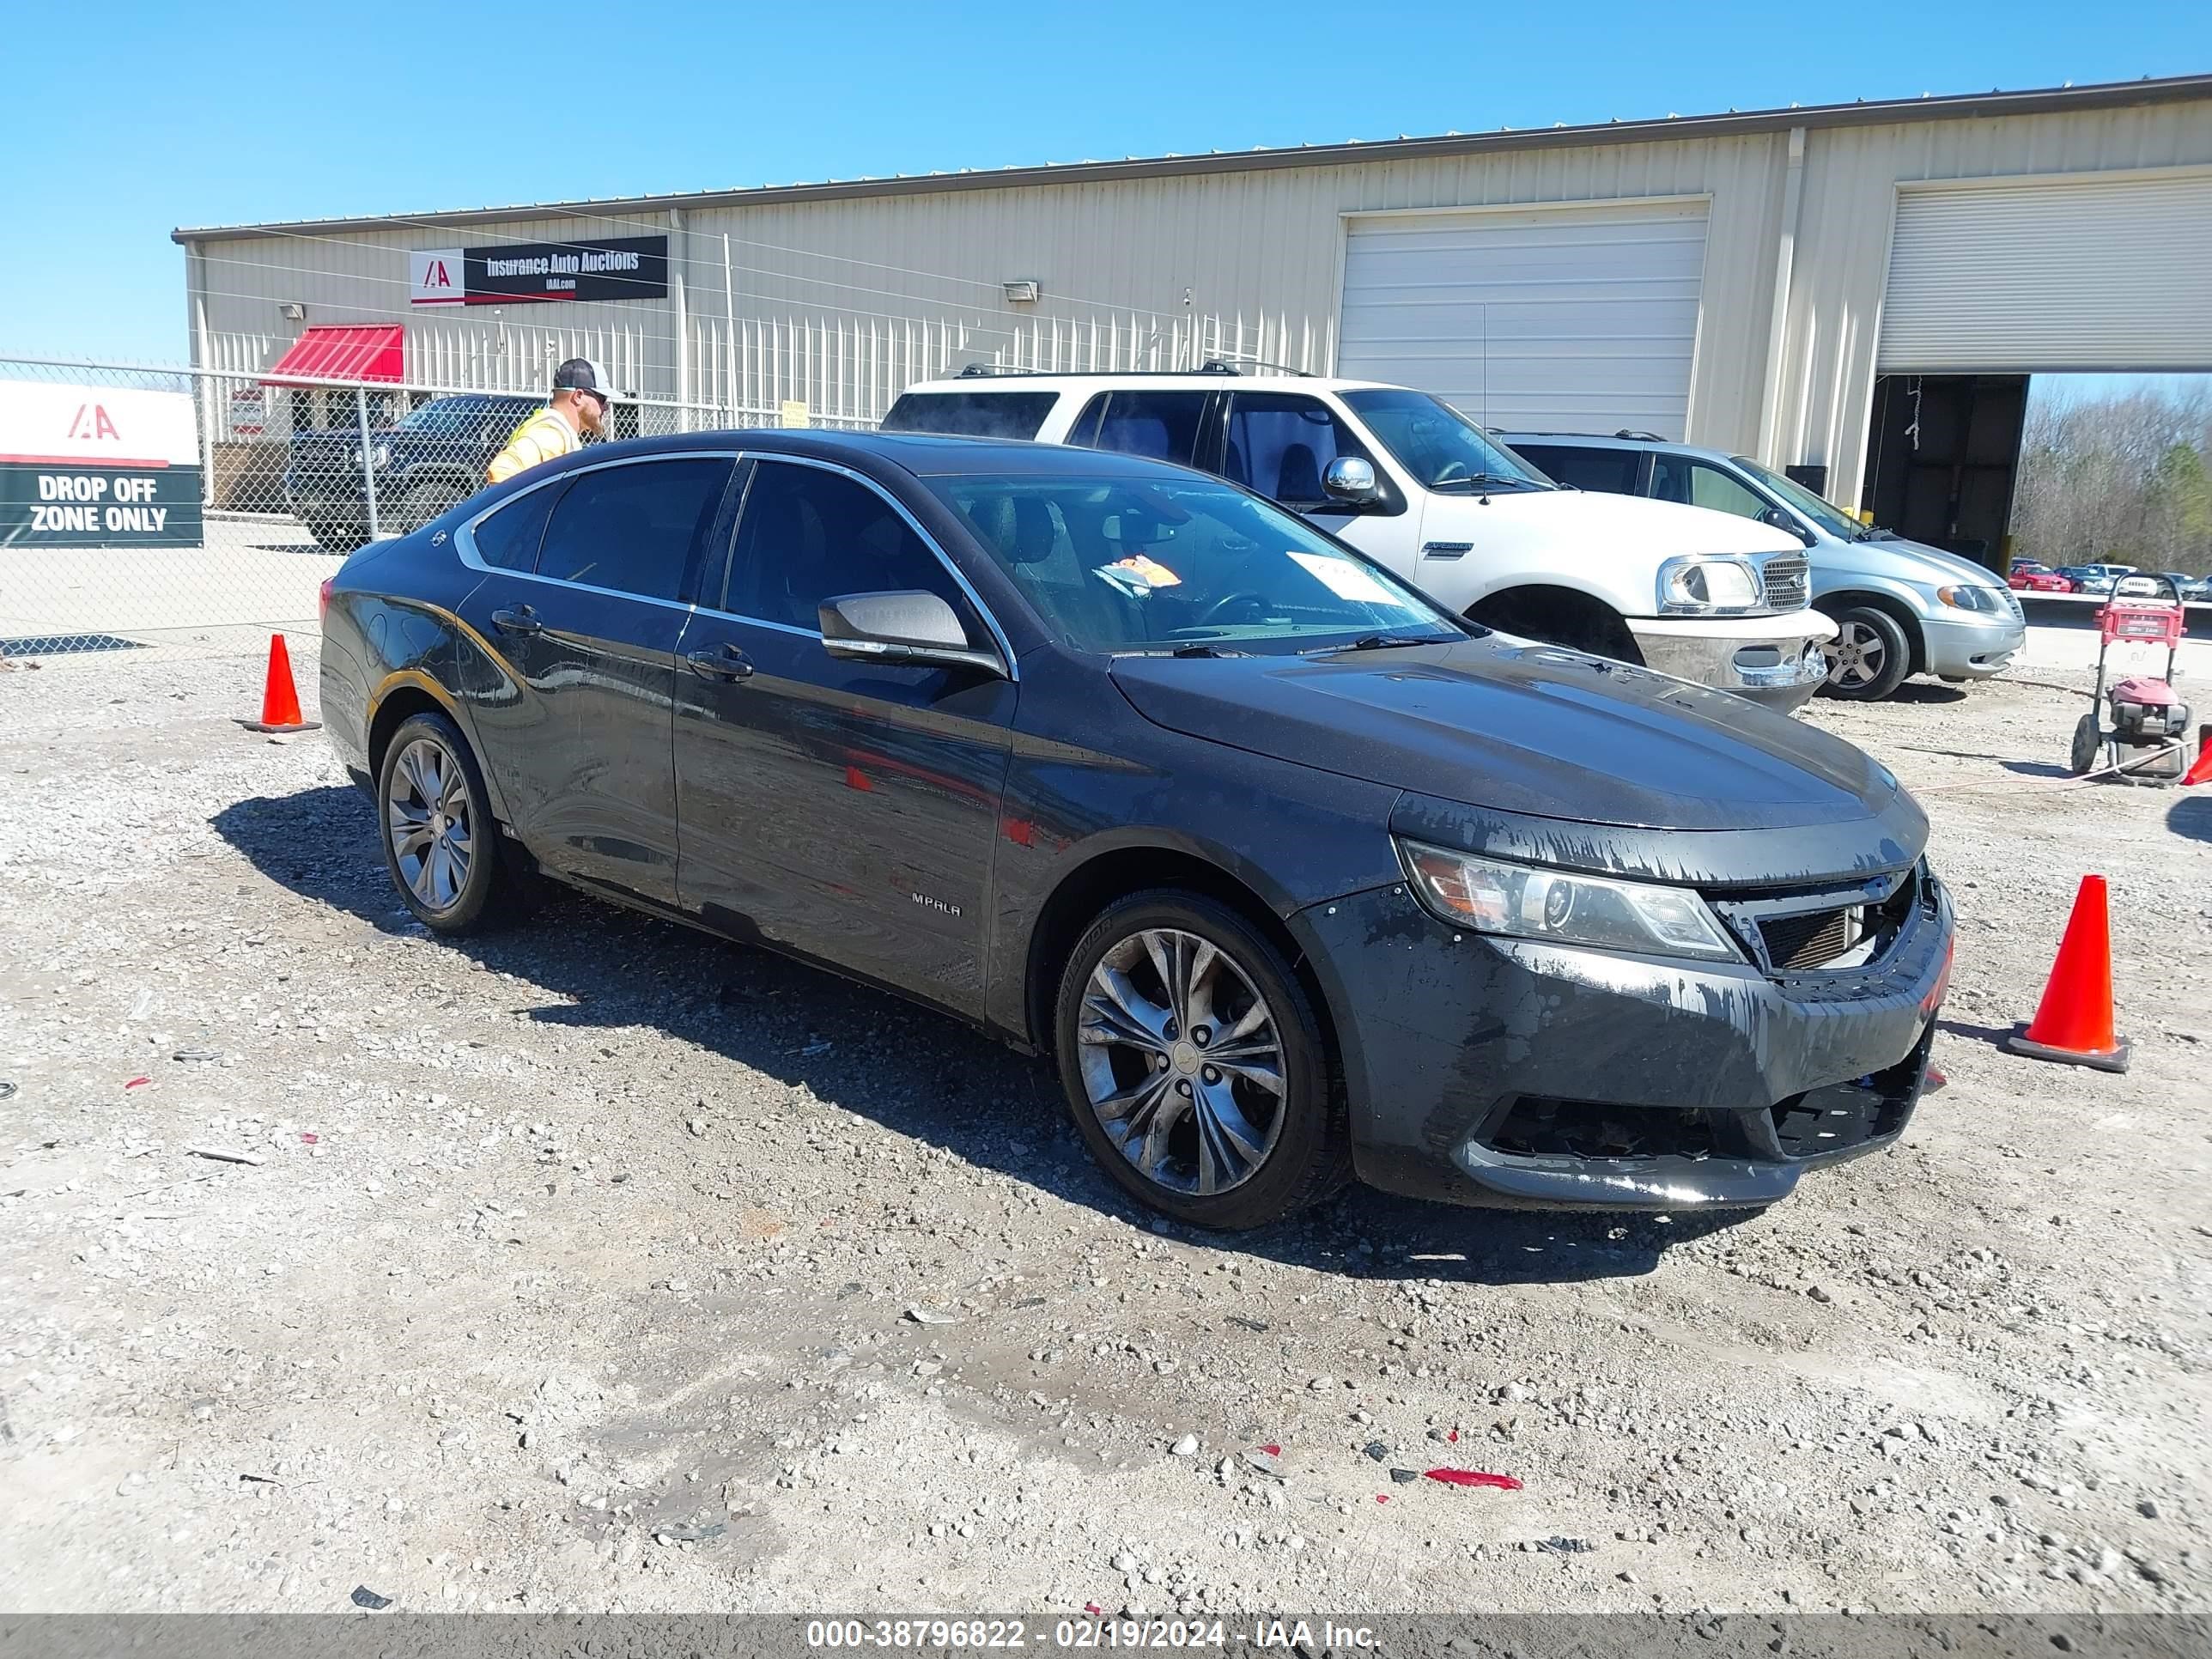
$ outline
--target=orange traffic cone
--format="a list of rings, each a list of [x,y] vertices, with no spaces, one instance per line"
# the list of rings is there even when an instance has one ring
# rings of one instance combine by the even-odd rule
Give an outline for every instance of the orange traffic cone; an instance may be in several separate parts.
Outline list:
[[[2212,781],[2212,725],[2201,726],[2198,732],[2198,747],[2197,757],[2180,781],[2185,786]]]
[[[319,729],[319,723],[303,719],[284,636],[279,632],[271,635],[261,716],[258,720],[241,722],[251,731],[271,733],[289,733]]]
[[[2006,1038],[2005,1047],[2021,1054],[2121,1073],[2128,1068],[2132,1045],[2114,1034],[2106,882],[2101,875],[2083,878],[2050,977],[2033,1019],[2023,1030]]]

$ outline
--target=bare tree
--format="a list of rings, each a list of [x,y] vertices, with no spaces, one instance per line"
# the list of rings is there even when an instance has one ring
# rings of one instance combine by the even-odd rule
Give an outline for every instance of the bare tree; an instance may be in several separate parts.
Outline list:
[[[2173,392],[2144,389],[2082,402],[2039,404],[2031,409],[2024,434],[2013,522],[2014,553],[2054,564],[2105,561],[2199,574],[2212,568],[2212,391]]]

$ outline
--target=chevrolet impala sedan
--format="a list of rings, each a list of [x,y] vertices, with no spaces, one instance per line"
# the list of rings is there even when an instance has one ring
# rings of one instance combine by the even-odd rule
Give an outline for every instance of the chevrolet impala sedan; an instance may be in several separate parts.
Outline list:
[[[928,1005],[1056,1064],[1075,1127],[1109,1176],[1143,1204],[1204,1227],[1265,1224],[1352,1180],[1463,1203],[1674,1209],[1765,1206],[1807,1171],[1893,1145],[1917,1103],[1951,958],[1952,919],[1919,809],[1884,768],[1850,745],[1733,696],[1618,662],[1497,634],[1452,615],[1310,523],[1225,481],[1133,456],[919,435],[697,433],[599,447],[531,471],[349,559],[325,588],[321,710],[336,747],[375,803],[382,854],[400,896],[429,929],[456,935],[516,915],[544,878],[816,963]]]

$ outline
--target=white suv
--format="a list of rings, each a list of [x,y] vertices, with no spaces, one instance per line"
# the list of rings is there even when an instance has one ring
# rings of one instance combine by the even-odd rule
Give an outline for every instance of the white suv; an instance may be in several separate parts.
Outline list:
[[[1404,388],[1329,378],[1248,373],[1212,364],[1193,374],[1052,374],[975,370],[908,389],[884,418],[883,430],[1043,441],[1142,454],[1217,472],[1300,512],[1455,610],[1502,630],[1621,659],[1792,710],[1814,695],[1828,669],[1821,647],[1835,626],[1808,606],[1808,563],[1799,539],[1771,526],[1705,508],[1560,489],[1440,399]]]

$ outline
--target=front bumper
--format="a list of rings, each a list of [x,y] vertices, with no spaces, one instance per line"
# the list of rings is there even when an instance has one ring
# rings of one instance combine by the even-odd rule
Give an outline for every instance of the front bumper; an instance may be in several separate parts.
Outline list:
[[[1783,712],[1796,709],[1815,695],[1827,673],[1827,661],[1820,646],[1837,632],[1832,621],[1816,612],[1804,609],[1796,612],[1769,617],[1630,618],[1628,623],[1646,665],[1656,672],[1735,693]]]
[[[1342,1053],[1358,1176],[1382,1189],[1450,1202],[1516,1207],[1689,1210],[1764,1206],[1790,1194],[1803,1172],[1893,1145],[1917,1103],[1952,952],[1952,909],[1940,883],[1927,877],[1910,918],[1875,965],[1843,972],[1767,973],[1752,966],[1643,958],[1482,936],[1440,923],[1402,886],[1370,890],[1298,912],[1290,922],[1323,986]]]
[[[288,509],[299,519],[337,527],[356,527],[367,525],[367,497],[361,493],[361,476],[356,472],[343,475],[326,473],[287,473],[283,484],[283,496]]]
[[[1941,617],[1922,619],[1926,672],[1948,680],[1987,678],[2004,671],[2026,642],[2025,620],[2009,616],[1973,616],[1968,620],[1968,613],[1949,612]]]

